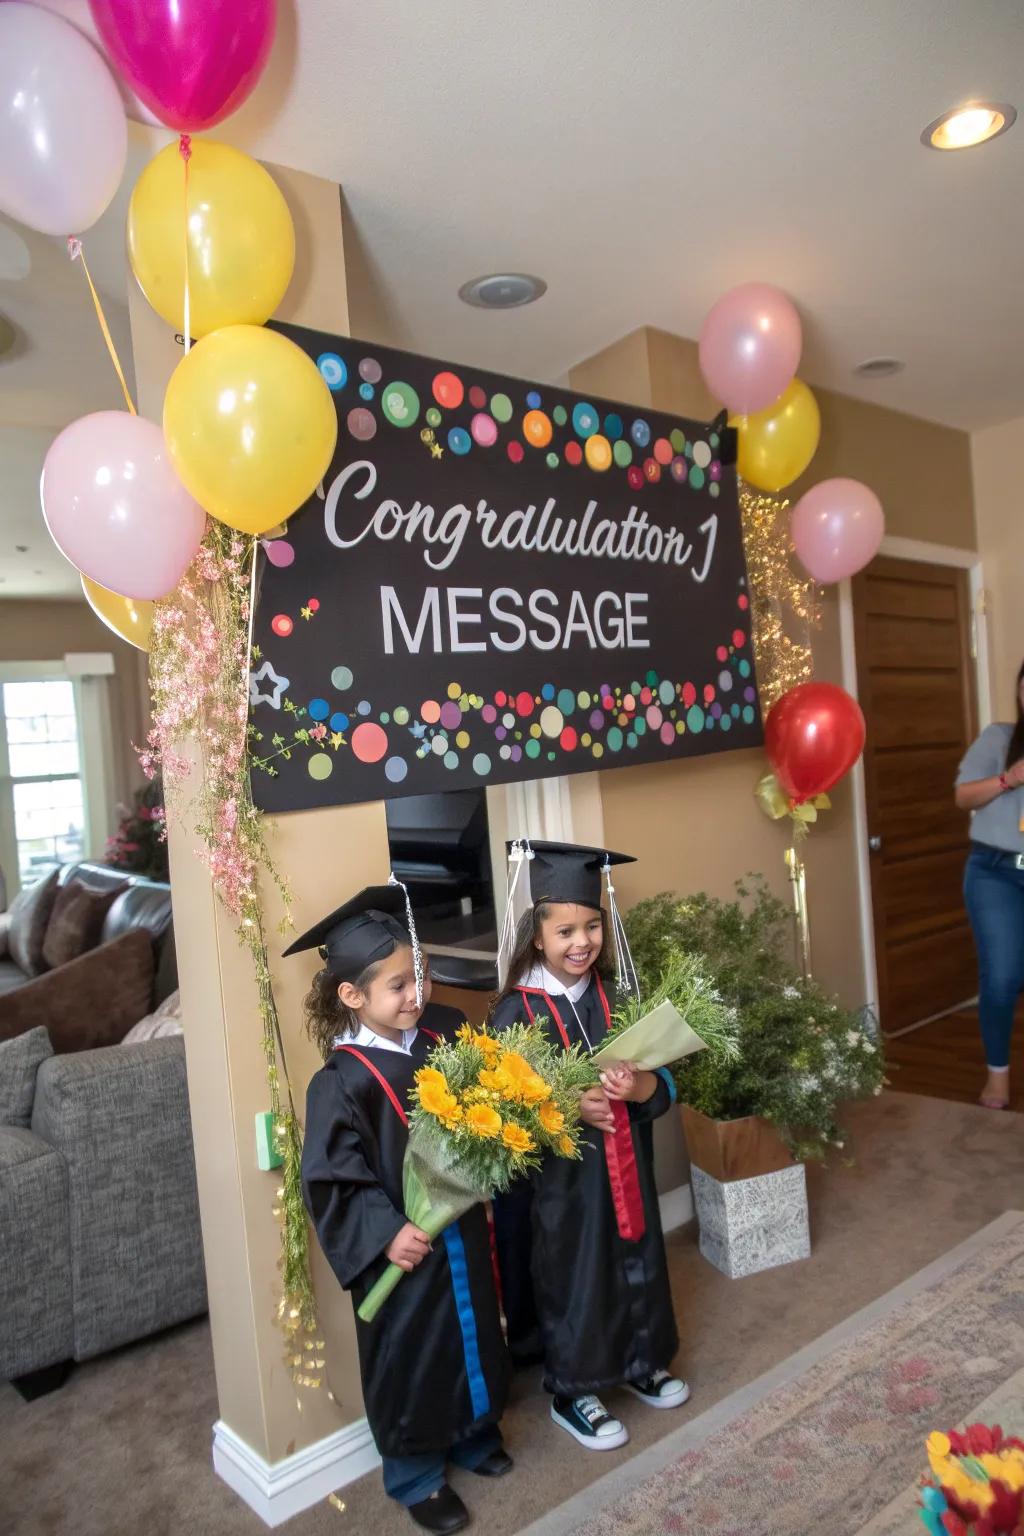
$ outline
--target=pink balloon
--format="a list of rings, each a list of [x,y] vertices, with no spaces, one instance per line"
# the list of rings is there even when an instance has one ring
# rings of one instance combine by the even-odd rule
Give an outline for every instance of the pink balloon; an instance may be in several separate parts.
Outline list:
[[[131,598],[159,599],[173,590],[198,550],[205,529],[206,515],[184,488],[172,467],[160,427],[143,418],[118,411],[105,411],[82,417],[60,432],[45,457],[40,488],[44,518],[57,547],[81,572],[112,591]]]
[[[884,513],[879,499],[866,485],[848,478],[835,478],[817,484],[799,500],[791,515],[791,531],[797,554],[811,576],[823,583],[837,582],[858,572],[877,554],[885,531]]]
[[[778,288],[764,283],[748,283],[730,290],[712,307],[701,329],[699,341],[699,362],[707,385],[732,414],[752,414],[770,405],[783,393],[795,375],[801,355],[802,335],[799,316],[789,297]]]
[[[165,123],[177,131],[193,132],[211,127],[238,109],[252,91],[266,63],[276,32],[276,0],[88,0],[93,20],[114,64],[137,95]]]
[[[126,160],[127,127],[117,83],[98,50],[69,23],[35,6],[6,0],[0,10],[0,211],[47,235],[69,236],[86,232],[106,210],[121,181]]]
[[[295,552],[291,543],[282,538],[272,540],[262,540],[262,546],[265,551],[270,564],[278,568],[286,568],[292,565],[295,559]]]

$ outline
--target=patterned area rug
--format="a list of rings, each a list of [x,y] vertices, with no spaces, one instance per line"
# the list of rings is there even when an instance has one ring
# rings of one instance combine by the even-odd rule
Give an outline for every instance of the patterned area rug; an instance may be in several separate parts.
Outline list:
[[[758,1381],[731,1396],[528,1528],[525,1536],[806,1536],[811,1532],[855,1536],[869,1526],[877,1532],[879,1512],[902,1498],[926,1466],[924,1439],[932,1429],[959,1424],[1024,1369],[1024,1214],[1010,1212]],[[902,1506],[913,1529],[912,1500]]]

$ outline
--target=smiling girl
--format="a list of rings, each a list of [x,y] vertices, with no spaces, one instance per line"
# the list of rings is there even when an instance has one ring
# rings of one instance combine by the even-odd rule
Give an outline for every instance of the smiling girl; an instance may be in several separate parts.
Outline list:
[[[582,1161],[547,1158],[528,1191],[515,1190],[495,1203],[496,1234],[512,1356],[524,1363],[532,1351],[527,1335],[534,1307],[540,1340],[532,1345],[545,1364],[545,1387],[553,1396],[551,1419],[589,1450],[611,1450],[629,1440],[627,1428],[608,1412],[597,1393],[623,1384],[652,1408],[676,1407],[689,1397],[689,1387],[666,1369],[678,1347],[654,1178],[651,1122],[669,1108],[675,1096],[670,1073],[641,1071],[627,1065],[608,1073],[581,1099],[581,1116],[586,1126]],[[630,858],[601,850],[533,841],[528,865],[532,906],[521,923],[505,986],[492,1009],[491,1023],[498,1032],[520,1022],[541,1021],[554,1045],[595,1049],[609,1030],[615,997],[606,959],[606,919],[601,906],[601,873]],[[626,1164],[633,1179],[634,1209],[625,1237],[615,1187]],[[619,1148],[613,1185],[608,1139],[618,1131]]]

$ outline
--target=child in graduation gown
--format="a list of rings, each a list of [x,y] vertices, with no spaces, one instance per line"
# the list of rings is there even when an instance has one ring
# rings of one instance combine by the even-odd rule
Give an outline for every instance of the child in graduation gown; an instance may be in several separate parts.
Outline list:
[[[628,1441],[628,1429],[607,1411],[598,1393],[623,1384],[652,1408],[676,1407],[689,1397],[689,1387],[667,1369],[678,1347],[653,1168],[652,1121],[668,1110],[676,1095],[669,1072],[649,1073],[628,1066],[605,1073],[602,1086],[583,1095],[580,1112],[587,1128],[582,1161],[546,1158],[528,1193],[518,1186],[494,1203],[498,1253],[513,1357],[528,1357],[532,1340],[516,1337],[517,1325],[528,1330],[535,1308],[553,1421],[589,1450],[610,1450]],[[608,920],[602,910],[601,873],[628,857],[564,844],[532,842],[524,850],[532,903],[519,928],[505,986],[492,1009],[491,1024],[499,1032],[516,1023],[542,1020],[552,1044],[596,1049],[609,1030],[616,989],[608,977]],[[609,1151],[606,1135],[616,1128],[614,1101],[628,1106],[628,1117],[619,1110],[618,1144]],[[617,1190],[613,1192],[609,1155],[615,1164]],[[620,1171],[629,1165],[625,1186]]]
[[[324,962],[306,999],[307,1028],[326,1058],[309,1085],[302,1163],[304,1197],[323,1250],[341,1286],[359,1303],[390,1261],[408,1272],[372,1323],[355,1322],[366,1413],[382,1460],[385,1489],[428,1531],[455,1532],[468,1522],[468,1511],[446,1480],[447,1462],[489,1478],[512,1468],[497,1426],[506,1400],[510,1369],[501,1331],[484,1206],[476,1206],[433,1243],[403,1215],[402,1175],[411,1089],[452,1010],[430,1008],[428,976],[404,915],[408,909],[401,885],[369,887],[294,943],[286,953],[317,947]]]

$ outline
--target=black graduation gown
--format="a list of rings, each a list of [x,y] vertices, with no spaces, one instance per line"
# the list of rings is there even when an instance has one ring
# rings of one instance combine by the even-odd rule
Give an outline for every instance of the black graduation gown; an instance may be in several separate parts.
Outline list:
[[[371,1324],[355,1319],[366,1414],[380,1454],[390,1457],[442,1452],[502,1417],[511,1369],[502,1336],[485,1208],[478,1204],[434,1242],[432,1253],[400,1282]],[[408,1131],[378,1080],[358,1058],[341,1048],[312,1079],[308,1089],[302,1165],[304,1197],[323,1250],[342,1288],[351,1291],[356,1308],[388,1263],[384,1250],[406,1221],[402,1208],[402,1167]],[[409,1055],[375,1047],[357,1047],[387,1081],[403,1107],[408,1107],[414,1072],[422,1067],[435,1041],[420,1032]]]
[[[648,1377],[656,1369],[669,1367],[678,1346],[653,1167],[652,1121],[669,1109],[673,1096],[662,1077],[648,1103],[628,1105],[646,1228],[639,1241],[625,1241],[619,1234],[610,1187],[603,1132],[584,1126],[584,1146],[582,1162],[548,1156],[531,1181],[528,1194],[518,1185],[494,1204],[500,1270],[512,1351],[517,1361],[528,1358],[531,1350],[528,1264],[545,1365],[545,1389],[569,1397]],[[595,979],[575,1006],[593,1047],[605,1036],[608,1026]],[[498,1031],[530,1019],[522,994],[517,991],[497,1005],[491,1024]],[[550,993],[571,1045],[586,1043],[568,997]],[[536,1020],[550,1014],[543,996],[531,990],[528,1002]],[[554,1045],[564,1044],[554,1019],[545,1028]]]

